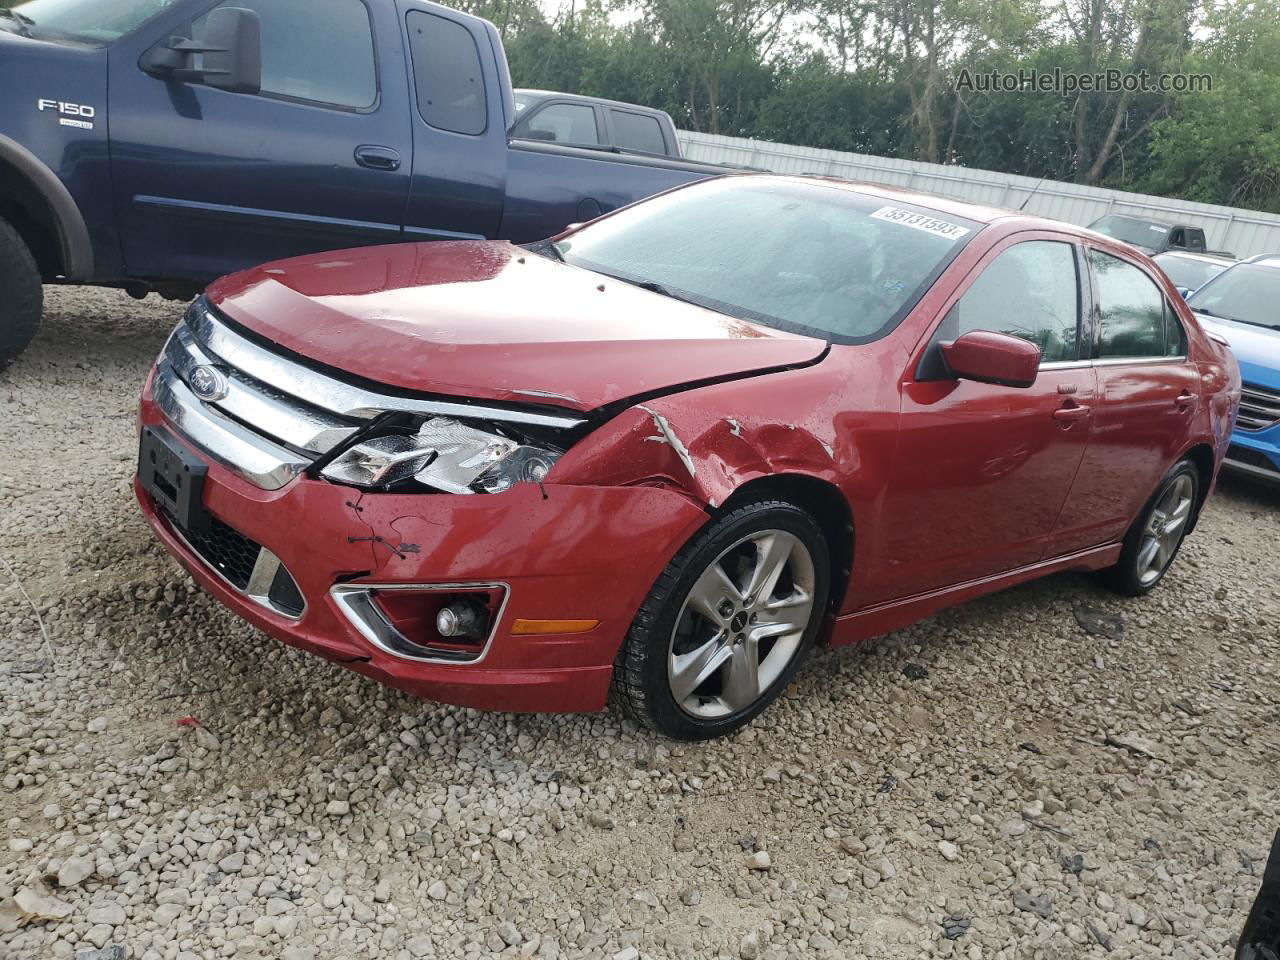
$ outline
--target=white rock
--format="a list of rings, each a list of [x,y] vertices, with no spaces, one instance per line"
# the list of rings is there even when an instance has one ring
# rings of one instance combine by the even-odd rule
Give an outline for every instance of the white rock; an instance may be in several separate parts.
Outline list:
[[[126,913],[124,907],[115,902],[103,902],[91,906],[87,912],[86,917],[89,923],[117,926],[126,922]]]
[[[56,876],[56,881],[59,887],[67,888],[79,885],[94,872],[94,864],[89,860],[78,857],[71,857],[63,862]]]

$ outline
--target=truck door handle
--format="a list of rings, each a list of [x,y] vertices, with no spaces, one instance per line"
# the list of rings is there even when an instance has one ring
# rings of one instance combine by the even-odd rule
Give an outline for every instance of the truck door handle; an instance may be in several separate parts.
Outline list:
[[[1087,405],[1072,405],[1058,408],[1053,413],[1054,419],[1062,422],[1069,423],[1085,419],[1091,415],[1091,408]]]
[[[354,152],[355,159],[358,164],[369,169],[392,172],[398,170],[401,165],[401,157],[397,151],[389,147],[373,145],[363,145],[357,147]]]

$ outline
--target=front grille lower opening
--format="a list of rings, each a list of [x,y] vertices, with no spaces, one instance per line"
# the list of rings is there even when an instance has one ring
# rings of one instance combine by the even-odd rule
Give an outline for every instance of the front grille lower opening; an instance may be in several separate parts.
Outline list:
[[[203,560],[216,570],[240,591],[246,590],[262,547],[259,544],[235,530],[215,517],[211,516],[208,530],[200,532],[182,531],[183,535]]]
[[[1276,473],[1280,473],[1280,469],[1264,454],[1256,450],[1235,444],[1230,444],[1226,457],[1232,461]]]

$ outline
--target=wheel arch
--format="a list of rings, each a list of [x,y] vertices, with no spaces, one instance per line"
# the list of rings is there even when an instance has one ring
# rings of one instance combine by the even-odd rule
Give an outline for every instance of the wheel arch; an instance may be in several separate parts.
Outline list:
[[[1215,460],[1213,449],[1206,443],[1198,443],[1183,453],[1179,460],[1188,459],[1196,466],[1200,481],[1197,494],[1196,507],[1187,530],[1188,535],[1194,530],[1203,506],[1207,500],[1214,476]]]
[[[92,279],[94,268],[92,244],[86,224],[76,202],[56,174],[26,148],[0,133],[0,215],[10,223],[30,248],[45,280],[62,275],[72,280],[87,281]]]
[[[807,510],[822,530],[827,541],[831,564],[831,581],[828,599],[828,616],[835,616],[843,605],[850,581],[853,558],[855,531],[854,517],[847,500],[838,487],[824,479],[801,473],[781,473],[757,477],[738,487],[718,509],[717,514],[733,510],[744,502],[769,497],[783,499]]]

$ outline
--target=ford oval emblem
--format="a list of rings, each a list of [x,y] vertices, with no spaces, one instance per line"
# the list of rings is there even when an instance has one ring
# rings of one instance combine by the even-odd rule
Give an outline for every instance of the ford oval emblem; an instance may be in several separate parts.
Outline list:
[[[228,385],[226,377],[217,369],[208,365],[199,365],[192,370],[189,379],[189,385],[193,393],[200,399],[206,402],[215,402],[225,397],[228,391]]]

